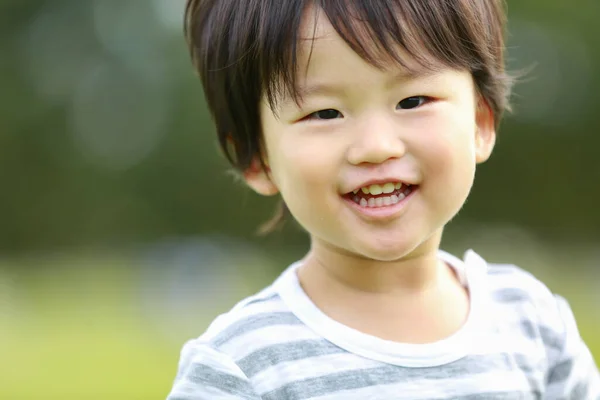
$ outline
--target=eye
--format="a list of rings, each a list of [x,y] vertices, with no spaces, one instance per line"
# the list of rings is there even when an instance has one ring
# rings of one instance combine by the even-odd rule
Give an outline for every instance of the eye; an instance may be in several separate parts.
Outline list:
[[[396,109],[405,109],[403,110],[413,109],[419,107],[423,105],[431,100],[429,97],[423,96],[415,96],[404,99],[398,103]]]
[[[333,109],[323,109],[325,110],[320,110],[313,113],[307,116],[305,119],[312,120],[329,120],[338,118],[342,117],[342,113],[337,110]]]

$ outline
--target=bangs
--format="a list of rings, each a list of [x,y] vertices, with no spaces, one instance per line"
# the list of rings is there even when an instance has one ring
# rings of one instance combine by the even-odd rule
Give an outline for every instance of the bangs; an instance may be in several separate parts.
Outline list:
[[[315,37],[300,37],[302,25],[311,17],[315,23],[320,16],[327,18],[336,31],[352,50],[367,62],[381,70],[396,65],[410,73],[423,69],[433,71],[443,68],[462,69],[476,74],[486,62],[483,58],[492,56],[492,51],[485,51],[488,45],[476,34],[486,30],[485,24],[499,21],[489,21],[490,12],[486,22],[484,0],[460,1],[444,1],[440,0],[418,1],[384,0],[289,0],[277,4],[278,12],[269,11],[263,15],[261,34],[258,42],[266,47],[259,51],[262,88],[269,105],[274,112],[279,99],[291,96],[297,103],[301,101],[296,82],[298,71],[298,43],[305,40],[314,41]],[[281,18],[284,14],[289,18]]]

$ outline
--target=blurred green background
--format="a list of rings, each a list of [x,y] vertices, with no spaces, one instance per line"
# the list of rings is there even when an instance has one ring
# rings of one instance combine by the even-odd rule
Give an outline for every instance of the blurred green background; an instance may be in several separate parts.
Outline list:
[[[290,223],[282,233],[259,239],[254,228],[270,216],[274,201],[259,198],[231,179],[219,155],[199,83],[191,68],[182,34],[183,0],[1,0],[0,5],[0,381],[0,399],[164,399],[172,383],[182,342],[199,335],[216,315],[270,282],[285,266],[303,255],[308,239]],[[469,247],[491,260],[516,263],[531,271],[571,302],[583,336],[598,359],[600,355],[600,323],[596,307],[600,304],[600,208],[598,152],[600,145],[600,23],[600,3],[596,0],[510,0],[509,64],[514,69],[535,66],[526,81],[516,87],[514,101],[516,112],[504,121],[495,155],[479,170],[476,185],[468,204],[447,230],[443,248],[459,255]]]

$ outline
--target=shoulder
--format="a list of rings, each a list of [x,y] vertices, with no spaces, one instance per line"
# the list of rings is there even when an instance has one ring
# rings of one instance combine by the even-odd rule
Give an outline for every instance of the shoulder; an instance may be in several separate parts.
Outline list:
[[[507,264],[487,263],[487,275],[491,293],[496,301],[508,303],[521,302],[530,302],[538,306],[546,306],[550,305],[555,301],[554,295],[546,285],[531,273],[519,266],[512,264]]]
[[[492,303],[506,318],[502,318],[499,313],[493,313],[493,320],[506,332],[515,334],[503,338],[505,342],[522,343],[527,347],[519,347],[523,352],[514,358],[517,364],[526,367],[525,371],[539,371],[538,378],[544,383],[540,384],[548,398],[600,398],[600,376],[592,355],[580,335],[574,315],[567,301],[562,297],[553,293],[549,288],[532,274],[515,265],[497,264],[488,264],[486,270]]]
[[[566,335],[574,319],[567,301],[562,297],[553,293],[542,281],[522,267],[513,264],[491,263],[484,261],[490,298],[497,309],[506,311],[505,315],[510,314],[517,324],[521,333],[529,339],[540,341],[546,349],[547,354],[551,358],[560,354],[563,350]]]
[[[555,318],[560,317],[558,301],[558,297],[548,288],[548,286],[531,273],[522,267],[512,264],[487,263],[487,280],[492,298],[495,302],[507,304],[529,304],[533,306],[540,317],[544,320],[550,322]]]
[[[217,381],[230,380],[235,381],[237,386],[244,387],[250,384],[254,391],[258,375],[267,370],[277,361],[292,360],[307,351],[314,351],[316,345],[321,344],[322,340],[293,314],[281,299],[277,291],[271,286],[257,294],[241,301],[230,310],[216,318],[206,331],[199,337],[186,343],[181,352],[177,382],[181,381],[180,386],[194,381],[190,377],[208,377]],[[272,382],[268,376],[266,384],[269,388]],[[210,384],[202,381],[205,386]]]
[[[237,337],[263,328],[280,322],[294,319],[289,310],[282,301],[277,292],[272,289],[272,287],[268,287],[255,295],[244,299],[238,303],[230,310],[218,316],[210,325],[206,331],[199,338],[200,341],[207,343],[216,348],[220,348]]]
[[[287,306],[273,286],[269,286],[257,294],[241,301],[230,310],[216,318],[204,333],[193,342],[197,345],[211,348],[237,362],[242,362],[266,348],[271,348],[295,341],[313,339],[317,338],[316,334],[305,325]]]

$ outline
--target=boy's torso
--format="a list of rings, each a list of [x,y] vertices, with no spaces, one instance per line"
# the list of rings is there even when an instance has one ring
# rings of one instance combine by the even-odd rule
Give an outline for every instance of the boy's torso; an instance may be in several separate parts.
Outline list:
[[[303,399],[335,400],[366,399],[455,399],[459,398],[512,399],[529,399],[540,398],[543,392],[546,367],[546,353],[541,341],[529,340],[530,344],[525,344],[519,327],[514,326],[504,330],[502,335],[482,333],[482,342],[474,346],[480,349],[487,345],[487,351],[483,354],[473,354],[443,365],[417,368],[389,364],[365,358],[347,351],[324,339],[307,339],[310,333],[300,333],[304,325],[299,325],[297,341],[290,330],[282,327],[289,339],[287,343],[268,344],[237,360],[237,364],[248,378],[257,394],[264,400]],[[515,349],[511,349],[510,342],[519,342],[523,345],[515,345]]]
[[[552,329],[540,326],[539,316],[532,301],[531,287],[507,287],[504,282],[520,279],[523,272],[509,267],[488,273],[489,287],[485,322],[470,327],[470,334],[462,340],[423,346],[407,346],[407,356],[384,359],[387,345],[392,353],[398,350],[395,343],[375,342],[379,348],[372,350],[373,343],[366,342],[364,347],[346,335],[356,335],[351,331],[328,332],[317,325],[318,321],[307,324],[293,297],[281,292],[282,286],[277,283],[253,298],[241,303],[211,328],[201,339],[208,345],[231,358],[252,386],[254,392],[263,400],[306,399],[332,400],[369,399],[519,399],[541,398],[544,390],[549,354],[560,349],[552,348]],[[426,348],[423,354],[410,354],[418,348]]]

